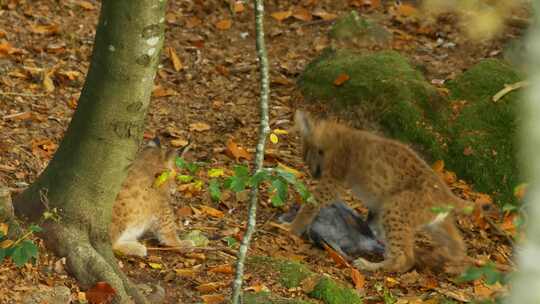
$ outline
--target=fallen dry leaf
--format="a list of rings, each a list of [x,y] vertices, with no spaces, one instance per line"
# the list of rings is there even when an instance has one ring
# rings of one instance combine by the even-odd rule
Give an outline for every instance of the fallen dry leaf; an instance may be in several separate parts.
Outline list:
[[[51,73],[52,75],[53,71],[48,72],[44,70],[43,73],[43,79],[42,83],[45,90],[45,91],[50,93],[54,91],[55,90],[55,86],[53,81],[51,77]]]
[[[418,10],[418,9],[411,5],[402,3],[403,4],[398,5],[397,8],[396,13],[401,16],[404,17],[409,17],[414,15],[417,14]]]
[[[326,21],[330,21],[335,19],[337,18],[337,14],[329,13],[323,10],[319,9],[317,10],[316,10],[312,13],[314,17],[315,16],[318,17]]]
[[[215,27],[220,30],[227,30],[231,28],[232,24],[232,20],[228,19],[224,19],[215,23]]]
[[[243,5],[242,1],[235,1],[235,3],[233,5],[233,9],[234,13],[240,13],[244,11],[245,10],[244,3]]]
[[[295,8],[292,14],[293,17],[301,21],[311,21],[313,18],[313,14],[312,16],[311,12],[304,8],[300,7],[296,8]]]
[[[350,76],[344,73],[343,73],[339,75],[338,76],[334,81],[334,85],[336,86],[340,86],[342,85],[350,79]]]
[[[330,258],[336,263],[338,267],[350,267],[349,263],[338,253],[326,244],[322,244],[324,245],[324,248],[327,252]]]
[[[116,293],[115,289],[110,286],[107,282],[97,282],[94,286],[86,292],[86,298],[90,304],[106,304],[111,303]]]
[[[52,25],[30,25],[30,30],[32,33],[39,34],[52,35],[57,34],[60,30],[60,29],[59,25],[55,24],[50,24]]]
[[[262,292],[269,292],[269,288],[266,285],[262,284],[258,284],[256,285],[252,285],[244,289],[245,291]]]
[[[439,173],[443,173],[443,172],[445,165],[444,161],[442,160],[437,160],[434,164],[433,162],[432,168],[435,172]]]
[[[164,88],[160,85],[158,85],[154,87],[152,94],[155,97],[161,97],[172,96],[177,95],[177,92],[175,90],[168,88]]]
[[[227,285],[222,282],[212,282],[210,283],[200,284],[200,285],[196,287],[196,290],[203,293],[213,292],[217,291]]]
[[[202,132],[205,131],[210,130],[211,126],[206,123],[202,122],[198,122],[196,123],[191,123],[189,126],[189,130],[192,131]]]
[[[189,141],[182,138],[178,138],[170,141],[171,146],[178,148],[185,147],[189,142]]]
[[[271,14],[271,17],[280,22],[292,16],[292,11],[288,10],[290,11],[279,11]]]
[[[167,47],[167,51],[169,58],[171,61],[173,65],[174,70],[177,72],[178,72],[183,69],[184,66],[179,58],[176,53],[176,50],[172,47]]]
[[[221,303],[225,301],[225,296],[221,295],[202,295],[201,298],[205,304],[216,304]]]
[[[188,277],[190,278],[195,277],[195,276],[197,272],[195,269],[189,268],[184,268],[180,269],[176,269],[174,270],[177,276],[182,277]]]
[[[357,290],[361,290],[364,288],[365,282],[365,277],[360,273],[358,269],[351,267],[351,278],[354,283],[355,287]]]
[[[200,208],[202,212],[210,216],[218,218],[222,218],[224,215],[225,214],[221,211],[214,208],[202,205]]]
[[[248,160],[248,161],[252,159],[252,155],[244,148],[240,146],[231,139],[230,138],[227,142],[226,146],[227,148],[225,152],[229,157],[233,158],[238,162],[241,158]]]
[[[82,0],[77,1],[75,3],[81,7],[86,10],[92,10],[96,9],[95,5],[90,2]]]
[[[191,17],[187,17],[185,21],[186,23],[186,27],[189,29],[199,26],[202,24],[202,20],[197,17],[193,16],[189,16]]]
[[[209,268],[209,272],[216,273],[229,274],[233,274],[234,272],[234,270],[232,266],[228,264],[224,264],[226,265],[221,265]]]

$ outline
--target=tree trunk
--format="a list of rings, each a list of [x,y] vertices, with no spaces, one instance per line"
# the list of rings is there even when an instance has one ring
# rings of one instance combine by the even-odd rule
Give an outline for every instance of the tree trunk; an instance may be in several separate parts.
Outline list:
[[[59,148],[47,168],[29,188],[14,199],[16,214],[34,222],[38,221],[45,211],[54,212],[55,208],[59,217],[58,221],[46,220],[42,227],[46,230],[43,234],[48,247],[56,251],[58,255],[67,257],[69,269],[84,287],[89,287],[98,281],[107,281],[117,292],[117,301],[124,302],[132,295],[138,304],[147,302],[132,286],[119,269],[111,248],[108,231],[114,201],[142,138],[145,116],[154,82],[154,78],[164,38],[164,21],[166,0],[103,0],[97,28],[94,48],[90,67],[77,109]]]
[[[529,50],[528,65],[530,76],[530,84],[524,104],[519,114],[522,119],[521,132],[521,152],[523,169],[529,182],[526,198],[527,209],[528,213],[526,230],[527,240],[523,247],[517,249],[518,257],[518,270],[513,277],[511,297],[505,302],[512,304],[533,304],[540,303],[540,268],[538,262],[540,255],[540,154],[538,150],[540,146],[540,29],[540,4],[536,1],[532,1],[536,15],[528,41]]]

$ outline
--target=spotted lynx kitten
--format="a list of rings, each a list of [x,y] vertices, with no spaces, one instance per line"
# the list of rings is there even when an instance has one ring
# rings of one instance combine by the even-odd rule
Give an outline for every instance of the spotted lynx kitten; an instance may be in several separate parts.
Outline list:
[[[174,247],[190,247],[190,242],[180,240],[177,235],[177,229],[176,218],[170,206],[172,186],[173,182],[169,181],[157,187],[154,184],[156,177],[165,170],[174,170],[174,161],[177,154],[176,150],[167,151],[161,149],[157,140],[151,140],[137,155],[117,197],[113,209],[112,223],[109,229],[114,251],[125,255],[146,256],[147,248],[137,240],[145,233],[149,231],[155,235],[163,245]]]
[[[444,182],[419,156],[404,144],[372,134],[366,131],[356,130],[335,122],[314,120],[302,111],[296,111],[295,122],[303,144],[303,157],[312,177],[320,181],[311,191],[318,204],[335,200],[337,194],[345,188],[350,189],[365,204],[374,220],[374,229],[378,237],[385,240],[386,248],[383,261],[376,263],[358,257],[353,264],[360,269],[370,271],[381,269],[386,271],[405,272],[411,269],[415,263],[414,248],[416,233],[421,229],[427,231],[437,246],[444,250],[451,266],[445,269],[450,273],[459,273],[464,269],[463,261],[467,258],[465,245],[459,231],[455,225],[454,212],[463,208],[470,208],[469,203],[460,199],[453,194]],[[290,226],[291,232],[301,235],[317,214],[321,206],[311,203],[305,203]],[[436,212],[436,209],[447,211],[443,213]]]

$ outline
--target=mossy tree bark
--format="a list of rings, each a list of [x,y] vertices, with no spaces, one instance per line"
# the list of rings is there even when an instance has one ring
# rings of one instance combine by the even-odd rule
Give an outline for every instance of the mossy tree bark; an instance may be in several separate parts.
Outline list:
[[[90,67],[77,109],[59,148],[47,168],[29,188],[14,199],[16,214],[34,222],[38,221],[45,211],[56,208],[60,219],[56,221],[47,220],[42,226],[46,230],[43,234],[49,248],[55,250],[58,255],[67,257],[69,269],[84,287],[89,287],[98,281],[107,281],[117,292],[116,302],[127,302],[131,296],[138,303],[147,303],[119,269],[111,248],[108,231],[114,201],[142,138],[145,114],[149,103],[154,78],[164,38],[164,21],[166,0],[103,0],[97,28],[94,48]]]

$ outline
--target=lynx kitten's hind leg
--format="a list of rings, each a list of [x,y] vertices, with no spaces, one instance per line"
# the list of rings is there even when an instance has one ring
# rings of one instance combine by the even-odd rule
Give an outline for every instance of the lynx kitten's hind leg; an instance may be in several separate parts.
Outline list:
[[[189,249],[194,246],[193,241],[188,241],[180,240],[177,234],[177,226],[175,220],[174,214],[170,208],[166,208],[160,218],[159,222],[159,226],[156,234],[161,244],[171,247],[178,247],[182,248]]]
[[[386,242],[385,257],[384,261],[377,263],[372,263],[360,258],[355,261],[353,265],[362,270],[372,271],[380,269],[393,272],[405,272],[409,270],[413,267],[415,262],[414,253],[414,241],[415,233],[414,226],[411,225],[410,220],[399,208],[414,202],[414,193],[406,191],[391,197],[384,204],[388,207],[383,207],[381,215],[381,224],[384,231]]]
[[[466,247],[460,232],[456,226],[453,216],[449,216],[439,225],[428,230],[439,251],[443,250],[443,255],[445,267],[445,272],[452,274],[461,274],[466,268],[468,259],[466,251]]]

